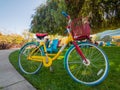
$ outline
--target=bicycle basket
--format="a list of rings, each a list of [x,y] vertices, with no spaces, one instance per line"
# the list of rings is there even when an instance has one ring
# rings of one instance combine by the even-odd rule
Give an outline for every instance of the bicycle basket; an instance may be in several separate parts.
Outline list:
[[[90,28],[88,20],[84,18],[76,18],[78,19],[74,19],[71,23],[71,32],[74,39],[75,40],[79,40],[88,39],[90,36]]]

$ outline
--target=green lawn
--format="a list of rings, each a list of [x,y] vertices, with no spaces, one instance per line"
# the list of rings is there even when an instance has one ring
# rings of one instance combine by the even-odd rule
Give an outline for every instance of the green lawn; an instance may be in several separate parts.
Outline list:
[[[21,72],[18,66],[18,53],[19,51],[12,52],[9,57],[10,61],[16,69],[21,74],[37,89],[40,90],[119,90],[120,88],[119,83],[120,85],[120,47],[103,47],[103,49],[107,55],[110,63],[110,69],[108,77],[106,78],[104,82],[99,85],[95,86],[86,86],[82,84],[77,83],[71,79],[69,75],[67,73],[64,67],[63,62],[64,59],[63,58],[59,58],[58,60],[53,62],[54,71],[53,73],[49,71],[49,68],[41,67],[43,68],[39,71],[40,72],[34,75],[27,75]]]

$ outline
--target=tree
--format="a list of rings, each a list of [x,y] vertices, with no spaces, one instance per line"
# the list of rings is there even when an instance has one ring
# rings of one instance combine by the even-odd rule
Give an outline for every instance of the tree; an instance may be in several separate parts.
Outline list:
[[[31,28],[30,31],[35,32],[49,32],[50,34],[61,33],[64,31],[65,21],[65,20],[61,14],[61,10],[62,12],[64,10],[68,12],[72,18],[72,19],[80,17],[89,17],[90,26],[91,26],[93,34],[107,29],[114,29],[120,27],[120,1],[118,0],[47,0],[46,4],[42,5],[39,6],[36,10],[35,14],[33,15],[32,16]]]
[[[101,31],[101,30],[110,29],[118,28],[120,25],[120,1],[118,0],[65,0],[67,5],[67,9],[71,15],[72,16],[75,18],[81,16],[89,16],[89,19],[92,30],[95,33]]]
[[[39,32],[43,33],[41,32],[46,32],[51,34],[62,33],[64,29],[63,26],[65,22],[65,18],[64,20],[62,14],[61,15],[62,10],[65,10],[66,9],[64,0],[48,0],[46,4],[45,5],[41,5],[37,8],[35,13],[32,17],[31,27],[30,31],[33,32]]]

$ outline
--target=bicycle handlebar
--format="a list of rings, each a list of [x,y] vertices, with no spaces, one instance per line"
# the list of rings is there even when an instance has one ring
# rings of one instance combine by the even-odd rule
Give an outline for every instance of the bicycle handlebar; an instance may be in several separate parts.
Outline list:
[[[71,27],[70,26],[71,21],[70,14],[69,16],[66,12],[62,11],[62,14],[68,19],[68,23],[67,28]]]
[[[62,11],[62,14],[66,17],[70,16],[66,13],[67,12]]]

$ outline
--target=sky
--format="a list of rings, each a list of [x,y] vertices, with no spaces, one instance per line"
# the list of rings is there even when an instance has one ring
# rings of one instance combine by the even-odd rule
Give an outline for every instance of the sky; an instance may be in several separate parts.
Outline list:
[[[46,0],[0,0],[0,32],[2,32],[4,34],[9,34],[13,33],[18,34],[22,34],[22,33],[25,29],[29,29],[30,27],[31,20],[31,16],[35,13],[35,9],[41,4],[46,2]]]

